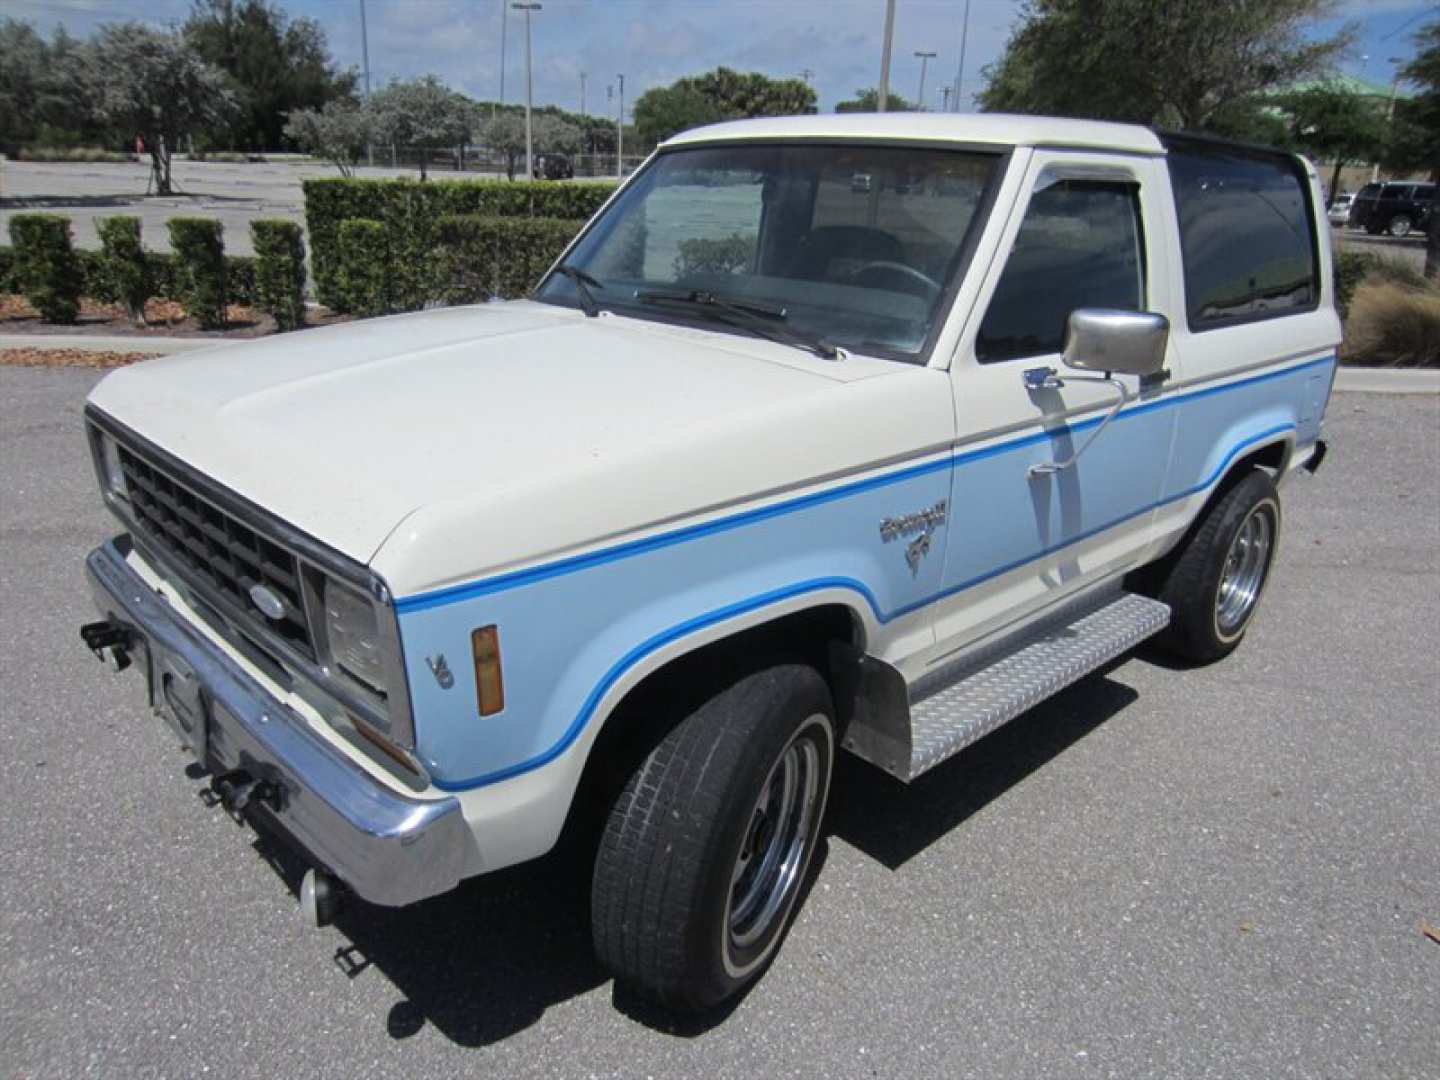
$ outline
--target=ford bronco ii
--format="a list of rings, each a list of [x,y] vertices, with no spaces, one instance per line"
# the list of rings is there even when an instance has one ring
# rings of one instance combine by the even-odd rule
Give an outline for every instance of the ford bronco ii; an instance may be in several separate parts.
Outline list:
[[[85,417],[101,490],[125,531],[88,557],[100,619],[81,631],[97,655],[145,675],[150,702],[206,767],[225,803],[289,834],[312,862],[301,894],[312,919],[326,919],[342,890],[379,905],[405,905],[562,846],[586,861],[596,952],[619,979],[677,1007],[705,1008],[737,993],[765,969],[794,915],[842,749],[907,782],[1148,637],[1190,662],[1216,661],[1240,644],[1261,600],[1281,535],[1280,481],[1324,457],[1321,429],[1340,341],[1321,188],[1308,162],[1279,152],[1120,125],[1030,117],[912,115],[799,117],[719,124],[673,137],[597,212],[528,299],[393,316],[148,362],[112,373],[93,391]]]

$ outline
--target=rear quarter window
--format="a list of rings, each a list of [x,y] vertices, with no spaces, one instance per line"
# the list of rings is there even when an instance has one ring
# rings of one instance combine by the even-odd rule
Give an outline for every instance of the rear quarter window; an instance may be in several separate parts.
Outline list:
[[[1281,153],[1167,136],[1168,162],[1180,226],[1188,324],[1193,332],[1261,319],[1282,317],[1316,308],[1319,294],[1318,261],[1309,188],[1297,159]]]

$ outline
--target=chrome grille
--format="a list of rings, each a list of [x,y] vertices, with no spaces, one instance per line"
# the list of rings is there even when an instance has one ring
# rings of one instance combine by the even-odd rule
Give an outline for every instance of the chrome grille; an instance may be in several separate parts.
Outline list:
[[[134,519],[144,534],[139,538],[169,558],[249,619],[252,625],[280,639],[307,658],[316,660],[314,640],[306,616],[299,561],[290,551],[263,536],[122,444],[118,448]],[[284,602],[284,614],[272,620],[255,611],[249,590],[262,583]]]

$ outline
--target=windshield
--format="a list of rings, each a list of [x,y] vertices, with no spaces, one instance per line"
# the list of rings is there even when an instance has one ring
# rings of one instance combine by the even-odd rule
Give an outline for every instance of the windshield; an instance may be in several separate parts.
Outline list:
[[[958,272],[984,196],[998,171],[999,154],[908,146],[742,144],[681,149],[663,153],[632,182],[567,257],[567,265],[589,275],[598,306],[638,317],[705,323],[723,332],[753,332],[734,320],[718,320],[711,305],[653,304],[655,290],[691,290],[733,301],[763,302],[780,310],[786,327],[794,333],[893,359],[919,362],[943,310],[942,302]],[[575,278],[552,273],[536,294],[542,300],[580,307]]]

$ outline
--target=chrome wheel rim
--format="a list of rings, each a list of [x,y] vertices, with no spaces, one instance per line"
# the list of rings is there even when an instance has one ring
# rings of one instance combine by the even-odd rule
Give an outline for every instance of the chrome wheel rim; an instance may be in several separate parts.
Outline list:
[[[1270,517],[1258,506],[1244,521],[1233,540],[1224,564],[1216,600],[1216,624],[1222,635],[1230,635],[1242,627],[1252,612],[1259,597],[1267,571],[1273,539],[1273,530]]]
[[[803,730],[793,739],[771,769],[752,810],[733,866],[727,908],[727,930],[731,952],[748,948],[765,937],[789,908],[804,868],[821,786],[822,753],[814,740]]]

